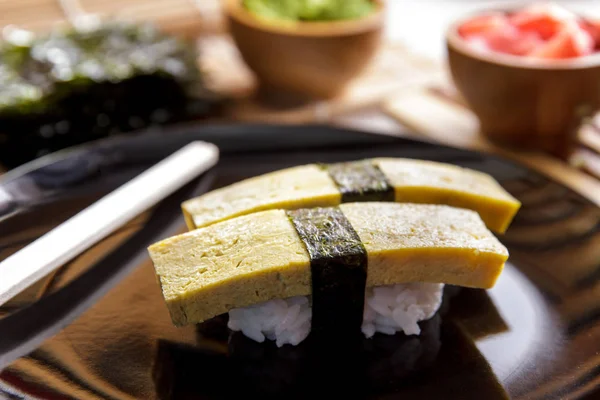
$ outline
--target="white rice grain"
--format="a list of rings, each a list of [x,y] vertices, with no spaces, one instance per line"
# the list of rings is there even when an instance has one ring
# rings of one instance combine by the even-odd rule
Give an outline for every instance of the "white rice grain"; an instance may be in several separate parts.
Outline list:
[[[432,283],[407,283],[371,289],[367,289],[367,298],[363,320],[363,332],[366,337],[371,337],[377,332],[391,335],[401,331],[408,335],[420,335],[420,329],[418,322],[431,318],[437,311],[441,305],[444,285]]]
[[[420,329],[418,322],[431,318],[437,311],[441,305],[444,285],[432,283],[407,283],[380,287],[367,290],[363,318],[362,331],[366,338],[370,338],[378,332],[384,334],[391,335],[401,332],[407,335],[420,335]],[[266,339],[274,341],[278,347],[288,344],[295,346],[302,342],[310,333],[312,311],[308,297],[304,296],[297,296],[286,299],[276,299],[244,308],[230,310],[228,326],[232,331],[240,331],[249,338],[261,343]]]

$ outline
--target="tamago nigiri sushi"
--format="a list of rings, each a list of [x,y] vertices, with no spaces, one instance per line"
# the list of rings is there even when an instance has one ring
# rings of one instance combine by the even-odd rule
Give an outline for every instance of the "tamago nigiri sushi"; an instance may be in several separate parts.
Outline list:
[[[200,196],[186,201],[181,205],[188,229],[196,229],[231,218],[269,209],[290,209],[333,206],[349,202],[372,201],[433,204],[443,204],[477,211],[489,230],[504,234],[520,206],[520,202],[504,190],[501,185],[489,175],[475,170],[439,162],[399,158],[374,158],[361,160],[328,164],[311,164],[292,167],[243,180],[228,186],[211,191]]]
[[[348,202],[333,206],[259,211],[226,219],[164,240],[148,248],[164,298],[174,324],[178,326],[201,323],[219,315],[229,314],[228,327],[258,342],[273,340],[278,346],[299,344],[309,336],[332,338],[355,334],[370,337],[377,333],[390,334],[401,332],[408,335],[419,334],[418,322],[431,318],[440,307],[444,284],[486,289],[494,285],[508,258],[508,251],[491,232],[476,211],[445,205],[372,201],[368,202]]]

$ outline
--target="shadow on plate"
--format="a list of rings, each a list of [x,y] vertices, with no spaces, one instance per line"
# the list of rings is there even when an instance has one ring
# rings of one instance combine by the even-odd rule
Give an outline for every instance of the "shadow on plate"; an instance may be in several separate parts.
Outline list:
[[[487,363],[464,328],[458,323],[451,320],[442,322],[442,317],[438,314],[422,324],[421,336],[407,336],[400,334],[390,336],[379,334],[370,339],[364,339],[358,351],[337,352],[315,345],[308,339],[297,347],[285,346],[278,348],[272,343],[257,343],[238,333],[231,334],[227,349],[217,350],[165,341],[159,341],[153,374],[159,399],[212,399],[235,398],[242,396],[259,396],[263,398],[281,398],[296,399],[323,396],[338,398],[385,398],[399,396],[408,399],[434,398],[457,399],[507,399],[508,397]]]
[[[361,339],[356,348],[341,349],[337,346],[324,346],[308,339],[295,347],[287,345],[279,348],[272,342],[257,343],[238,332],[228,331],[226,314],[197,325],[197,346],[164,340],[159,340],[153,374],[157,392],[161,399],[218,399],[254,395],[264,398],[281,398],[296,399],[327,395],[336,398],[384,398],[400,395],[404,398],[468,398],[470,392],[477,398],[502,399],[509,398],[486,361],[475,345],[474,339],[502,332],[509,329],[485,291],[446,286],[443,306],[432,319],[420,323],[422,333],[418,336],[376,334],[372,339]]]

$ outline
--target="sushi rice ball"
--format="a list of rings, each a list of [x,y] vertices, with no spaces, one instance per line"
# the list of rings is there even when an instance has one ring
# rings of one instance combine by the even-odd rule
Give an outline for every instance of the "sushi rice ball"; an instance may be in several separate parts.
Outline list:
[[[368,288],[366,292],[363,319],[361,330],[366,338],[371,338],[378,332],[383,334],[392,335],[401,332],[407,335],[420,335],[420,329],[418,322],[427,320],[434,316],[442,303],[444,284],[414,282]],[[307,338],[311,330],[311,315],[310,296],[296,296],[285,299],[276,299],[242,308],[236,308],[229,311],[228,327],[233,331],[240,331],[248,338],[261,343],[268,339],[274,341],[279,348],[286,344],[297,345]]]

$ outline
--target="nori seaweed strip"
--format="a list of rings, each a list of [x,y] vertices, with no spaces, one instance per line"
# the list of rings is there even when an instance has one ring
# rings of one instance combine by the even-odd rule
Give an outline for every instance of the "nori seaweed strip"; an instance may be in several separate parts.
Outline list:
[[[362,160],[360,161],[346,162],[330,164],[326,164],[322,166],[329,174],[334,181],[341,193],[342,197],[342,203],[368,201],[388,201],[393,202],[395,199],[394,190],[381,170],[369,160]]]
[[[311,336],[321,340],[347,338],[352,340],[361,333],[367,272],[367,253],[358,235],[340,209],[336,207],[287,210],[286,212],[310,255],[312,290],[312,311]]]

